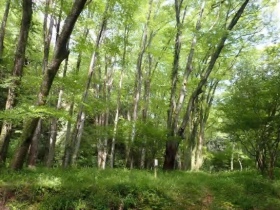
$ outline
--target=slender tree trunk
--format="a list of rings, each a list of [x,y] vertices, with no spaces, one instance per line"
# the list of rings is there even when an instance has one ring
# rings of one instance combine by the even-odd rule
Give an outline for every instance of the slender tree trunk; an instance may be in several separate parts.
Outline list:
[[[75,0],[73,4],[72,8],[64,23],[64,25],[59,37],[56,43],[54,54],[51,62],[44,74],[43,79],[41,83],[41,87],[38,96],[38,100],[37,105],[40,106],[46,105],[45,104],[54,79],[56,75],[62,61],[68,56],[69,52],[67,49],[67,44],[76,22],[85,5],[88,0]],[[18,170],[22,168],[29,146],[32,140],[32,137],[36,128],[39,118],[33,118],[25,122],[21,139],[21,143],[15,154],[11,167],[15,170]]]
[[[132,127],[130,144],[128,145],[127,152],[127,157],[126,159],[130,161],[130,168],[132,169],[134,164],[133,161],[134,163],[133,153],[135,153],[135,151],[131,151],[131,147],[133,144],[135,139],[136,133],[136,122],[138,118],[138,108],[141,95],[142,81],[142,69],[143,57],[149,44],[152,37],[148,37],[148,29],[151,15],[152,9],[153,0],[149,0],[149,10],[147,15],[147,19],[143,32],[140,45],[140,49],[137,60],[136,71],[135,81],[134,90],[133,111],[132,116]]]
[[[149,106],[150,102],[151,85],[152,73],[152,55],[149,53],[147,57],[148,63],[147,71],[145,72],[144,79],[144,92],[143,97],[144,105],[142,111],[142,119],[143,123],[145,123],[147,122]],[[145,168],[146,152],[147,152],[146,147],[148,147],[146,140],[146,136],[147,135],[143,134],[143,141],[141,150],[140,167],[141,169]],[[151,33],[150,38],[152,35]],[[150,39],[151,41],[151,38]]]
[[[195,157],[194,166],[190,167],[193,168],[191,169],[197,171],[202,167],[203,161],[203,152],[204,138],[204,134],[205,124],[201,115],[199,121],[199,130],[196,145]],[[200,115],[204,114],[203,113],[202,109],[200,112],[201,112]]]
[[[50,122],[49,131],[50,135],[47,147],[47,153],[45,154],[46,158],[46,166],[51,168],[54,157],[55,151],[55,147],[57,135],[57,127],[58,121],[55,117],[50,120]],[[50,21],[48,31],[45,35],[44,62],[47,68],[48,63],[50,46],[50,45],[54,28],[54,22],[56,18],[52,15],[51,14]],[[56,35],[55,40],[57,43],[59,37],[61,22],[63,7],[64,0],[60,0],[58,20],[57,18],[56,22],[55,27]],[[59,91],[54,93],[58,95],[57,106],[56,104],[56,109],[60,109],[61,105],[62,98],[63,92],[63,87],[61,87]],[[65,60],[64,68],[62,77],[65,79],[68,66],[68,63],[69,55],[68,55]],[[53,0],[47,0],[50,1],[50,8],[53,4],[53,7],[57,7],[57,6]],[[69,41],[66,45],[66,48],[68,51],[69,47]]]
[[[185,98],[187,91],[187,84],[189,76],[192,71],[193,55],[194,57],[195,48],[197,41],[198,32],[201,27],[201,21],[204,9],[204,2],[202,2],[201,11],[200,9],[199,17],[197,21],[196,26],[197,33],[194,34],[191,45],[189,54],[188,55],[185,69],[182,82],[180,93],[176,103],[176,96],[175,98],[177,87],[177,83],[178,77],[177,79],[178,72],[180,55],[181,47],[177,42],[181,42],[180,39],[181,33],[182,33],[180,28],[183,20],[180,21],[180,14],[180,6],[178,2],[176,8],[177,29],[177,33],[175,45],[175,49],[173,65],[172,85],[170,103],[170,107],[168,117],[168,127],[171,136],[176,136],[179,132],[179,138],[184,138],[180,129],[178,132],[178,123],[180,114]],[[172,161],[175,164],[175,161],[177,153],[169,153],[171,156],[166,159],[164,166],[164,169],[174,169],[175,165],[171,166],[171,165],[166,162],[167,160],[172,159]],[[173,144],[174,139],[169,143]],[[184,162],[182,166],[184,168]],[[167,144],[169,144],[168,140]]]
[[[53,2],[52,0],[46,0],[45,10],[43,26],[43,30],[44,48],[43,65],[42,69],[42,73],[44,74],[47,68],[49,60],[49,57],[50,45],[52,37],[53,28],[54,24],[54,20],[53,15],[50,15],[50,21],[48,26],[49,12],[49,11],[52,6]],[[62,10],[62,8],[59,9]]]
[[[62,13],[63,9],[62,9],[64,5],[64,0],[60,0],[60,8],[61,8],[59,12],[57,23],[56,28],[56,39],[55,39],[56,41],[56,43],[59,37],[61,26]]]
[[[250,0],[245,0],[243,3],[234,15],[226,29],[227,30],[222,36],[215,50],[211,56],[210,60],[207,67],[204,75],[199,82],[196,88],[191,95],[189,99],[185,113],[182,121],[177,131],[177,136],[183,138],[186,127],[190,125],[191,115],[193,109],[195,105],[195,101],[202,92],[202,89],[205,85],[213,69],[218,58],[221,53],[229,34],[237,23],[244,11],[246,7]],[[174,166],[170,163],[175,163],[175,159],[177,151],[174,146],[174,140],[171,141],[167,141],[165,159],[164,165],[163,169],[174,169]],[[169,128],[172,127],[172,114],[169,113],[176,109],[172,103],[176,105],[175,101],[170,99],[170,107],[169,111],[168,122]],[[176,52],[174,56],[174,62],[177,55]],[[171,90],[171,98],[173,92]],[[179,145],[179,141],[175,144]],[[172,88],[174,86],[172,82]],[[169,147],[169,142],[171,143]],[[191,144],[191,142],[188,143]],[[189,153],[192,154],[192,152]]]
[[[106,165],[107,156],[108,152],[108,147],[107,149],[108,143],[108,138],[105,134],[105,137],[100,137],[99,140],[97,147],[98,151],[98,168],[105,169]],[[100,121],[99,125],[105,128],[108,126],[109,114],[108,109],[107,112],[102,114],[100,117],[101,119],[101,123]]]
[[[107,154],[107,139],[102,140],[101,138],[98,146],[98,168],[102,169],[104,170],[106,166]]]
[[[187,135],[188,137],[187,152],[184,158],[185,159],[184,164],[184,169],[187,169],[194,170],[196,158],[197,145],[196,140],[199,124],[199,109],[197,106],[196,110],[192,111],[189,124],[189,130]],[[198,102],[198,99],[197,100]]]
[[[73,152],[71,155],[71,164],[75,165],[76,163],[77,158],[80,146],[82,134],[84,129],[84,125],[85,119],[86,116],[84,111],[83,111],[78,114],[77,119],[79,119],[79,121],[76,125],[74,129],[76,128],[78,129],[73,131],[75,131],[75,136],[72,136],[72,140]]]
[[[173,119],[176,108],[176,95],[178,79],[178,74],[180,57],[181,49],[181,43],[182,27],[183,19],[181,19],[181,15],[182,7],[183,0],[175,0],[175,7],[176,27],[176,31],[174,51],[173,59],[173,63],[171,77],[171,90],[169,104],[169,108],[167,114],[167,128],[169,133],[168,135],[168,139],[166,143],[165,157],[163,167],[164,170],[173,170],[175,167],[175,163],[179,142],[176,138],[175,127],[174,129],[175,124],[173,123]]]
[[[124,46],[122,58],[122,66],[120,78],[119,83],[117,101],[117,105],[115,113],[114,124],[113,135],[111,147],[110,158],[110,167],[113,168],[114,166],[115,148],[117,131],[118,127],[119,116],[121,99],[121,94],[122,84],[123,80],[124,70],[126,66],[126,59],[127,47],[127,43],[129,31],[127,24],[125,27],[123,43]]]
[[[196,110],[198,117],[197,121],[198,119],[199,126],[197,134],[195,132],[194,134],[194,138],[196,147],[193,148],[193,153],[195,154],[194,158],[193,165],[190,166],[191,170],[198,170],[202,167],[203,161],[203,152],[204,140],[205,126],[209,116],[210,111],[214,97],[217,86],[219,82],[219,80],[214,80],[212,81],[211,81],[207,89],[209,90],[205,90],[202,95],[199,99],[196,105],[200,107],[200,108]],[[191,157],[185,157],[188,158],[193,158]]]
[[[117,131],[118,127],[119,115],[120,102],[121,92],[123,77],[123,70],[122,70],[120,79],[119,84],[118,96],[117,101],[116,114],[115,112],[114,125],[113,134],[111,147],[110,158],[110,167],[113,168],[114,166],[115,149],[116,139]]]
[[[36,162],[38,153],[38,146],[41,133],[42,121],[42,119],[39,119],[34,135],[32,138],[32,141],[29,150],[28,164],[28,167],[32,168],[36,166]]]
[[[238,153],[238,158],[237,159],[239,163],[240,169],[241,172],[243,169],[243,167],[240,156],[239,155]]]
[[[57,136],[58,119],[55,117],[54,116],[51,120],[50,133],[50,137],[48,143],[48,151],[46,161],[46,165],[47,167],[51,167],[53,164],[53,162],[55,154],[55,148],[56,144]],[[58,94],[58,98],[56,108],[58,111],[61,107],[63,91],[63,87],[61,87]],[[63,78],[67,77],[66,76],[67,71],[68,67],[68,56],[65,60],[65,63],[63,73]]]
[[[55,117],[51,119],[51,130],[49,142],[48,148],[48,152],[46,164],[47,167],[51,167],[53,164],[54,157],[55,153],[55,148],[57,136],[57,133],[58,119]],[[56,108],[57,108],[58,111],[61,107],[61,105],[62,99],[63,91],[62,88],[59,92],[59,94]],[[67,66],[67,62],[65,65]],[[66,66],[65,68],[67,68]]]
[[[50,21],[48,26],[49,12],[50,8],[51,9],[53,2],[52,0],[48,0],[46,1],[43,27],[43,31],[44,49],[44,53],[42,62],[43,64],[42,69],[42,73],[43,75],[46,70],[48,65],[49,58],[50,46],[52,35],[53,27],[54,23],[54,19],[52,15],[50,17]],[[42,126],[42,119],[39,119],[37,127],[33,137],[32,136],[32,141],[29,149],[28,166],[31,167],[35,167],[38,153],[38,147],[40,139]]]
[[[258,148],[256,152],[256,160],[258,169],[260,170],[262,175],[265,175],[266,173],[267,168],[266,157],[266,153],[264,147],[263,149],[263,145],[258,145]]]
[[[106,165],[107,155],[108,154],[107,149],[108,143],[107,145],[108,141],[108,140],[105,136],[105,139],[100,139],[100,141],[98,147],[98,168],[105,169]]]
[[[0,164],[5,163],[9,147],[10,140],[12,128],[12,124],[5,121],[4,121],[2,125],[0,140]]]
[[[68,120],[67,124],[65,140],[65,146],[63,159],[62,164],[64,168],[68,167],[70,165],[71,161],[72,148],[71,145],[71,124],[72,126],[71,120]],[[73,114],[74,106],[74,96],[70,105],[69,111],[69,115],[72,119]]]
[[[70,160],[71,160],[71,164],[75,164],[80,145],[82,135],[84,126],[85,118],[84,104],[87,100],[88,94],[92,79],[96,66],[98,51],[103,38],[104,33],[106,29],[107,22],[109,9],[109,2],[107,1],[105,10],[103,16],[103,17],[94,48],[95,51],[93,52],[89,68],[87,80],[85,89],[83,94],[76,121],[75,126],[72,133],[71,146],[73,148]]]
[[[209,63],[204,76],[202,78],[194,91],[191,96],[188,103],[188,106],[185,113],[183,120],[180,127],[179,132],[183,132],[185,129],[189,119],[189,117],[191,113],[192,108],[194,105],[193,101],[198,97],[198,95],[202,93],[202,89],[205,84],[206,84],[209,77],[213,69],[215,64],[219,57],[224,47],[225,41],[227,40],[229,33],[234,27],[236,25],[242,14],[249,1],[250,0],[245,0],[244,2],[239,9],[235,14],[227,28],[227,30],[223,35],[220,40],[219,44],[218,44],[216,49],[212,55],[210,59]]]
[[[1,25],[0,32],[0,64],[2,63],[4,47],[4,40],[6,28],[6,25],[10,9],[10,4],[11,0],[6,0],[6,4],[4,13]]]
[[[106,130],[109,124],[109,110],[108,106],[110,101],[111,92],[113,80],[112,75],[113,77],[113,65],[111,61],[111,58],[105,55],[105,61],[106,59],[105,66],[105,78],[103,82],[103,92],[102,94],[105,101],[105,103],[107,107],[105,113],[102,114],[102,118],[103,118],[101,127],[104,127],[105,133],[100,139],[98,147],[97,146],[98,152],[98,167],[102,169],[105,169],[107,160],[108,150],[108,137],[107,130]]]
[[[114,120],[114,124],[113,135],[111,147],[110,156],[110,167],[113,168],[114,168],[115,152],[116,138],[118,126],[119,116],[119,102],[117,102],[117,106]]]
[[[173,113],[172,125],[171,127],[174,133],[176,134],[177,132],[178,122],[182,107],[183,103],[184,103],[187,92],[187,88],[188,82],[189,77],[193,69],[193,66],[192,66],[195,49],[197,42],[197,37],[199,34],[199,33],[201,26],[201,22],[202,16],[204,11],[205,1],[203,1],[201,7],[201,8],[198,19],[196,25],[196,32],[193,36],[191,44],[189,53],[187,59],[186,66],[184,71],[184,75],[183,75],[181,87],[179,96],[176,103],[175,110],[174,115]]]
[[[32,0],[27,0],[22,3],[22,18],[20,31],[18,41],[17,47],[15,55],[14,64],[12,74],[14,78],[11,86],[8,90],[8,94],[6,104],[6,110],[12,109],[16,105],[17,91],[20,85],[20,81],[23,73],[23,69],[25,57],[25,53],[27,44],[28,36],[32,18]],[[2,126],[0,140],[0,163],[5,162],[10,141],[10,138],[12,130],[12,124],[5,120]]]
[[[64,154],[63,156],[62,165],[64,168],[70,166],[71,162],[71,159],[73,152],[71,137],[71,129],[72,125],[71,120],[68,120],[67,125],[65,141],[65,145]],[[82,58],[82,52],[79,52],[76,65],[76,74],[77,76],[80,71],[80,69]],[[75,104],[74,100],[74,96],[72,96],[71,102],[69,110],[69,114],[71,118],[73,117],[74,105]],[[86,27],[84,30],[84,41],[87,38],[89,31]]]

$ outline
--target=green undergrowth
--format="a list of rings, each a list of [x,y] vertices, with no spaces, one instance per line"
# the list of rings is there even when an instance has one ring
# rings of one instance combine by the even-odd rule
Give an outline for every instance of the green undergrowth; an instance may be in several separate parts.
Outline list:
[[[98,209],[102,210],[111,209],[115,209],[119,210],[124,209],[164,209],[168,210],[177,209],[266,209],[280,209],[280,182],[276,178],[273,182],[264,178],[256,172],[252,171],[240,172],[226,172],[213,174],[176,171],[174,172],[159,172],[156,179],[152,171],[113,169],[103,170],[84,168],[82,169],[47,169],[25,170],[18,172],[5,171],[0,174],[0,208],[9,207],[9,209],[45,209],[49,210],[54,209],[65,209],[70,210],[75,209]]]

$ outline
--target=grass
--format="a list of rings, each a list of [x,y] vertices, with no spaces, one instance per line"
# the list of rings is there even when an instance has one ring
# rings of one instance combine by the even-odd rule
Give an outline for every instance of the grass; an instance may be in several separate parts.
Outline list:
[[[176,171],[167,173],[161,171],[155,179],[152,171],[148,171],[115,169],[101,170],[88,168],[78,169],[42,169],[33,170],[24,170],[20,172],[14,172],[6,171],[1,173],[0,178],[0,209],[5,206],[11,209],[70,209],[98,209],[102,210],[111,209],[141,209],[145,210],[152,209],[164,209],[168,210],[177,209],[211,209],[215,210],[222,209],[280,209],[280,181],[277,180],[271,181],[264,178],[254,171],[238,172],[227,172],[212,174],[200,172],[190,172]]]

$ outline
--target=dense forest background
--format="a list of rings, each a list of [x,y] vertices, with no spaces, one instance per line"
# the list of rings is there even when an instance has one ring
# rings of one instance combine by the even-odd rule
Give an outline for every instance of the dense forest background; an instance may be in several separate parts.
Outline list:
[[[280,87],[279,2],[268,0],[257,1],[251,0],[173,0],[77,0],[73,1],[61,0],[5,0],[1,0],[0,61],[0,124],[1,128],[0,147],[0,160],[2,168],[8,167],[17,170],[26,166],[67,167],[129,168],[150,169],[154,166],[154,159],[159,159],[159,166],[166,170],[174,169],[215,171],[226,170],[259,169],[262,174],[273,178],[275,167],[279,166],[280,118]]]

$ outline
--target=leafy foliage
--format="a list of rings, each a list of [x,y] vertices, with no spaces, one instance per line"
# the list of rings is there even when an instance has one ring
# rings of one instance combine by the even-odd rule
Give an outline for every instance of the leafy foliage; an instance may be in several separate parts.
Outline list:
[[[240,141],[252,157],[256,158],[258,161],[260,149],[264,151],[262,163],[265,171],[273,168],[275,163],[269,166],[267,164],[274,162],[279,153],[278,148],[279,140],[279,110],[280,106],[279,99],[280,91],[278,61],[275,63],[274,57],[279,55],[279,47],[276,46],[271,48],[266,49],[259,59],[259,63],[252,63],[249,61],[242,63],[238,66],[239,72],[229,94],[225,99],[223,103],[222,110],[225,114],[224,131],[232,135],[235,141]],[[270,57],[273,53],[274,56]]]

